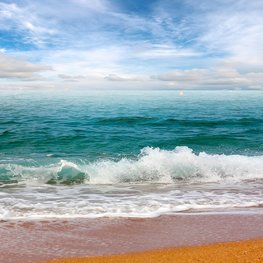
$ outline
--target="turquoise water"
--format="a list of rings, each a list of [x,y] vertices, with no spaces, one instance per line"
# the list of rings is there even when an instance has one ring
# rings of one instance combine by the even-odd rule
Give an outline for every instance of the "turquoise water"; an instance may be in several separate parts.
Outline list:
[[[54,91],[40,90],[42,91],[0,91],[0,199],[0,217],[13,217],[92,216],[121,215],[148,216],[162,213],[198,209],[225,208],[259,206],[263,203],[259,183],[263,176],[263,92],[255,91],[186,91],[182,97],[177,91]],[[237,181],[239,185],[238,195],[235,195]],[[66,203],[69,199],[72,204],[67,208]],[[28,212],[22,212],[21,207],[26,207]],[[78,211],[73,212],[72,207],[78,207]],[[37,202],[41,204],[37,211],[36,206]],[[38,200],[35,204],[34,198]]]
[[[0,92],[0,133],[1,155],[9,157],[42,158],[49,154],[66,157],[86,158],[92,160],[103,157],[118,157],[122,155],[132,156],[138,154],[142,148],[148,146],[171,150],[178,146],[188,146],[197,152],[204,151],[211,153],[226,153],[257,154],[263,152],[263,93],[239,91],[229,92],[225,91],[217,92],[213,91],[209,92],[191,91],[187,92],[181,97],[177,91],[145,91],[137,92],[129,91],[125,92],[117,91],[85,92],[81,91],[71,92],[67,91],[63,92],[38,91],[24,92]]]

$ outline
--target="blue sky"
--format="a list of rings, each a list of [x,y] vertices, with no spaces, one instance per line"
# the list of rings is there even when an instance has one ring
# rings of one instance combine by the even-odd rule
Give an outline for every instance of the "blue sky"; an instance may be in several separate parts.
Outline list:
[[[12,0],[0,1],[0,87],[39,88],[69,88],[108,89],[112,88],[125,89],[263,89],[263,0],[246,1],[242,0],[143,0],[48,0],[42,1],[24,0],[10,1]]]

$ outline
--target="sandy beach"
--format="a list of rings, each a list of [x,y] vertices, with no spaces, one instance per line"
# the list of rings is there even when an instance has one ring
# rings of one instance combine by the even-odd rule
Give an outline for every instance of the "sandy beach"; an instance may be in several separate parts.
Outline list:
[[[63,259],[46,262],[49,263],[112,263],[122,262],[131,263],[140,263],[149,262],[153,263],[170,262],[184,263],[186,262],[190,263],[201,262],[208,262],[221,263],[226,262],[230,263],[241,262],[263,262],[263,239],[258,240],[254,240],[235,242],[230,242],[214,244],[205,246],[187,247],[152,251],[140,253],[135,253],[124,255],[117,255],[101,257],[85,258]]]
[[[169,248],[196,246],[218,243],[245,240],[252,240],[263,238],[263,215],[257,214],[213,214],[209,215],[193,214],[188,215],[166,216],[144,219],[111,218],[91,219],[58,220],[32,221],[2,221],[0,229],[1,242],[0,251],[0,262],[9,263],[29,263],[44,262],[64,258],[82,258],[98,256],[102,256],[140,252],[164,249],[165,252],[153,252],[153,261],[160,256],[176,255],[182,250],[166,250]],[[250,247],[259,251],[262,246],[262,240],[254,242]],[[244,245],[236,246],[237,251],[245,252],[248,243],[244,243]],[[216,247],[207,249],[213,254],[214,248],[221,254],[222,249],[226,245],[219,245],[220,250]],[[200,255],[199,249],[194,250],[194,255]],[[227,245],[228,249],[232,251],[232,245]],[[144,262],[142,261],[126,261],[129,262]],[[188,248],[183,248],[183,251],[188,251]]]

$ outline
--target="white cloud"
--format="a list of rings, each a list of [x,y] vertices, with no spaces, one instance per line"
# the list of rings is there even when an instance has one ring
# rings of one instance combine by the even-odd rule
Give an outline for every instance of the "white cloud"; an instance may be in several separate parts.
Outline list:
[[[223,8],[216,9],[202,17],[202,21],[200,23],[203,31],[198,38],[198,44],[204,46],[211,53],[216,53],[221,52],[225,53],[226,61],[234,61],[242,67],[243,65],[258,66],[263,70],[263,48],[262,50],[263,42],[263,18],[262,14],[263,10],[263,2],[257,0],[249,2],[238,0],[240,1],[231,2]]]
[[[141,77],[136,76],[122,75],[114,74],[110,74],[104,78],[107,80],[112,81],[142,81],[145,80]]]
[[[74,3],[79,5],[83,7],[85,7],[94,11],[100,12],[104,12],[108,10],[111,6],[109,2],[110,1],[102,0],[91,0],[93,1],[87,0],[70,0]]]
[[[173,81],[188,82],[195,81],[195,82],[200,80],[208,73],[206,69],[193,69],[189,70],[175,70],[171,72],[168,72],[157,75],[152,77],[152,78],[157,79],[163,81]]]
[[[263,89],[263,73],[244,73],[242,74],[236,70],[232,68],[212,68],[208,69],[203,69],[181,70],[177,70],[170,72],[165,73],[154,76],[151,77],[157,80],[163,81],[165,86],[181,88],[200,89],[220,88],[221,89],[234,89],[239,88],[246,89],[244,88],[257,89]]]
[[[167,45],[153,44],[148,43],[141,45],[140,48],[136,48],[134,56],[145,59],[172,59],[180,57],[194,57],[201,56],[202,54],[193,50],[189,48],[178,48],[175,46],[171,45]]]
[[[60,74],[57,76],[65,81],[72,82],[78,82],[86,79],[86,76],[80,75],[72,75]]]
[[[21,35],[21,37],[25,43],[32,43],[38,46],[43,46],[47,38],[54,35],[56,31],[53,26],[55,26],[51,22],[51,20],[44,20],[35,14],[33,10],[28,7],[21,7],[13,3],[10,4],[6,3],[0,3],[0,29],[9,32],[7,31],[15,32]],[[16,40],[19,41],[19,39]]]
[[[52,68],[48,66],[42,65],[38,65],[34,64],[7,56],[6,54],[0,53],[0,78],[6,78],[4,79],[13,78],[23,80],[37,80],[41,79],[41,76],[37,74],[39,73],[52,70]]]

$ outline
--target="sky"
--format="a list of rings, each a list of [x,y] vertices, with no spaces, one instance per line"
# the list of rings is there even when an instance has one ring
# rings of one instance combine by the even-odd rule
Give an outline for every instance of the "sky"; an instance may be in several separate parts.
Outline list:
[[[142,0],[19,0],[1,0],[0,5],[0,88],[50,88],[121,89],[258,89],[263,89],[263,0],[257,0]]]

